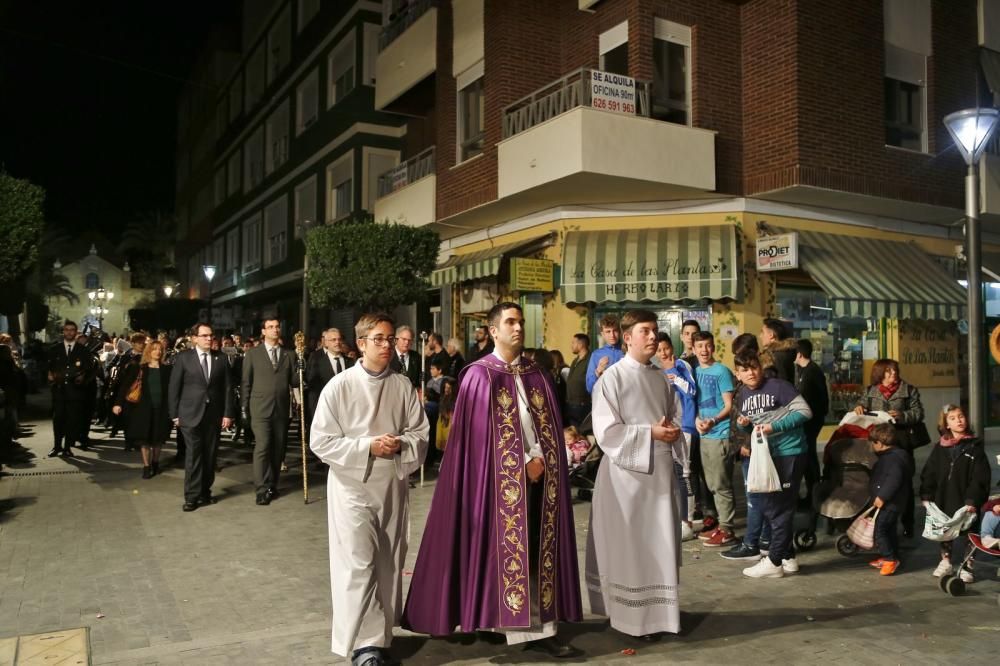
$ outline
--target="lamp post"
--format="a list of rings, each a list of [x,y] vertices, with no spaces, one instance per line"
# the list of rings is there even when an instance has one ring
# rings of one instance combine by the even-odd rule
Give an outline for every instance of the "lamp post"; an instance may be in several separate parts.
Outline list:
[[[203,265],[202,269],[205,277],[208,283],[208,324],[212,327],[212,282],[216,273],[216,265]]]
[[[174,285],[170,284],[167,284],[162,287],[165,297],[169,299],[172,295],[174,291]]]
[[[110,312],[105,305],[114,298],[114,293],[102,287],[99,287],[95,290],[88,292],[88,297],[91,303],[90,314],[98,318],[99,329],[103,332],[103,320],[105,315]]]
[[[973,428],[985,428],[983,390],[984,344],[983,321],[981,251],[981,229],[979,223],[978,163],[1000,119],[1000,111],[992,108],[974,108],[954,112],[944,118],[945,125],[968,167],[965,182],[966,205],[965,242],[965,253],[967,265],[968,374],[969,416]]]

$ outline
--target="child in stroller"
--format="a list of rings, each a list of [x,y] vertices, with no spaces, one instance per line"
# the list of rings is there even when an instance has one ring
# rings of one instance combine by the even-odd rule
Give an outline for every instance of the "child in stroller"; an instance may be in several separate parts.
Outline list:
[[[567,452],[570,485],[577,488],[577,498],[583,501],[591,501],[598,468],[602,454],[592,433],[590,416],[588,415],[578,429],[570,425],[564,429],[564,439]]]

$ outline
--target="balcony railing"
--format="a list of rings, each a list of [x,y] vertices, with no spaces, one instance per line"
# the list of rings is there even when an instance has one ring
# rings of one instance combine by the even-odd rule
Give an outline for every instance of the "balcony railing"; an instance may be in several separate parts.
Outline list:
[[[584,69],[577,70],[505,107],[503,113],[503,139],[508,138],[577,107],[584,106],[592,106],[591,89],[592,70]],[[650,102],[651,83],[636,80],[636,91],[635,115],[650,117]]]
[[[380,52],[386,48],[389,44],[401,35],[429,9],[437,4],[437,0],[413,0],[399,11],[381,31],[379,35],[379,43],[378,47]],[[436,45],[430,45],[430,48],[436,48]]]
[[[435,147],[431,146],[415,156],[380,175],[377,181],[377,198],[383,197],[423,178],[435,173]]]

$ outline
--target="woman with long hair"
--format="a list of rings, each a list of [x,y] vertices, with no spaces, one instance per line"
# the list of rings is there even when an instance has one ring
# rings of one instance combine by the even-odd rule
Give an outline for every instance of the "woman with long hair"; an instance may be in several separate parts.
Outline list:
[[[161,448],[169,436],[172,424],[169,418],[167,407],[167,396],[171,366],[163,364],[165,347],[161,341],[155,340],[146,345],[139,363],[130,365],[124,370],[113,409],[116,415],[124,414],[125,436],[138,443],[141,449],[143,464],[142,478],[147,479],[159,473],[159,463]]]
[[[884,358],[876,361],[872,368],[870,385],[855,407],[855,412],[860,416],[866,412],[883,411],[893,418],[897,434],[898,447],[908,452],[911,469],[914,469],[913,450],[926,442],[914,441],[911,432],[927,432],[923,424],[924,410],[918,389],[901,378],[898,362],[892,359]],[[902,516],[903,535],[911,538],[914,528],[914,505],[911,479],[908,483],[910,488],[910,499],[907,503]]]

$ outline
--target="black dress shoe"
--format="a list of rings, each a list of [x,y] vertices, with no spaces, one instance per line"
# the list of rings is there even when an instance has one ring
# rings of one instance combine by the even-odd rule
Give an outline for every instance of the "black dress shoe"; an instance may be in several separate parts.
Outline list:
[[[278,491],[274,488],[269,488],[266,493],[269,500],[270,501],[277,499],[279,495]]]
[[[218,502],[218,498],[210,494],[209,495],[205,495],[200,498],[199,504],[206,505],[213,505]]]
[[[661,639],[662,635],[661,633],[652,633],[638,636],[637,638],[642,641],[650,643],[658,642]]]
[[[59,448],[53,448],[47,455],[47,457],[54,458],[52,457],[57,457],[61,455],[61,449]]]
[[[264,506],[269,505],[271,500],[269,495],[267,493],[257,495],[255,504]]]
[[[68,446],[67,448],[63,449],[61,453],[60,454],[61,457],[67,458],[71,457],[75,457],[70,448]]]
[[[182,509],[185,512],[190,512],[195,511],[198,507],[198,502],[184,502]]]
[[[560,644],[553,636],[548,638],[532,641],[525,644],[525,649],[543,652],[552,658],[561,659],[580,657],[583,653],[579,650],[569,645]]]

